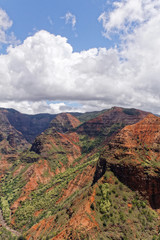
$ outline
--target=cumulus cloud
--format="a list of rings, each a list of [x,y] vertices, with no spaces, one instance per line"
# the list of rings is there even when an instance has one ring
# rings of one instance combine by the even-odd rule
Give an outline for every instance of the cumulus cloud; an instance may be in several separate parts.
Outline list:
[[[0,84],[1,94],[0,99],[12,100],[14,97],[17,101],[32,100],[30,101],[51,100],[87,100],[102,99],[106,98],[106,93],[112,90],[112,86],[111,81],[116,81],[113,72],[120,76],[121,72],[121,66],[118,57],[118,53],[116,49],[92,49],[78,53],[74,53],[72,47],[67,43],[67,39],[60,36],[55,36],[45,31],[40,31],[33,36],[26,39],[23,44],[16,47],[8,47],[8,55],[1,55],[0,60],[0,65],[3,66],[0,70],[1,80]],[[104,88],[108,81],[107,89]]]
[[[77,111],[88,111],[106,108],[116,105],[126,107],[133,107],[159,113],[160,91],[160,83],[159,79],[160,73],[160,28],[159,1],[153,0],[139,0],[140,4],[137,10],[137,1],[129,7],[130,0],[123,1],[115,2],[113,10],[108,14],[113,16],[105,20],[108,26],[104,25],[104,30],[109,34],[116,30],[121,35],[121,30],[125,32],[125,42],[122,38],[121,44],[121,48],[95,48],[80,52],[73,52],[72,46],[68,43],[66,38],[60,36],[56,36],[46,31],[40,31],[26,39],[21,45],[14,47],[10,46],[7,51],[7,55],[0,55],[0,101],[2,106],[11,107],[30,113],[44,112]],[[124,9],[133,12],[133,17],[129,16]],[[80,105],[71,105],[66,103],[69,102],[78,102]],[[119,13],[121,16],[121,21],[118,26]],[[130,17],[127,21],[126,15]],[[129,31],[128,27],[133,29]],[[124,31],[125,26],[127,30]]]
[[[71,24],[72,26],[72,28],[74,28],[76,24],[76,16],[69,12],[67,12],[64,18],[65,18],[65,23],[67,24]]]

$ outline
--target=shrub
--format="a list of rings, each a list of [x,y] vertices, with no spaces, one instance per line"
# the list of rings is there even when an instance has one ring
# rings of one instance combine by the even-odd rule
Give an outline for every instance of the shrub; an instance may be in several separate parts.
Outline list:
[[[17,240],[25,240],[27,239],[23,236],[19,236]]]
[[[37,162],[39,159],[39,155],[36,153],[32,151],[29,151],[25,153],[21,156],[21,161],[23,162],[30,163]]]
[[[152,239],[153,240],[157,240],[157,237],[154,235]]]
[[[123,200],[126,202],[127,201],[127,197],[125,196],[124,195]]]
[[[121,184],[120,183],[119,188],[122,192],[123,188],[123,185]]]
[[[106,222],[103,222],[103,226],[106,227]]]
[[[122,222],[126,222],[124,221],[126,220],[124,214],[121,212],[119,212],[120,219]]]
[[[111,204],[109,200],[102,200],[100,204],[100,212],[102,213],[106,213],[110,208]]]
[[[132,210],[130,208],[129,211],[130,215],[132,212]]]
[[[146,207],[146,202],[142,201],[141,202],[141,207],[144,208]]]
[[[115,194],[116,192],[115,188],[114,190],[113,188],[112,193]]]
[[[93,202],[90,206],[91,209],[94,210],[94,205]]]

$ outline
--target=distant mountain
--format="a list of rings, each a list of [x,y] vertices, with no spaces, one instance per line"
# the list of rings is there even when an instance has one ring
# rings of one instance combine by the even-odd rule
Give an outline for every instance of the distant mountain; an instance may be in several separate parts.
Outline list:
[[[5,109],[1,108],[0,111],[1,112],[5,115],[12,126],[23,134],[24,138],[30,143],[32,143],[36,136],[37,136],[43,131],[48,128],[51,121],[52,119],[56,117],[56,114],[39,114],[33,115],[23,114],[13,109]]]
[[[58,121],[60,122],[61,114],[49,114],[45,113],[32,115],[26,114],[21,113],[13,109],[10,109],[0,108],[0,112],[1,112],[5,115],[12,126],[16,129],[23,134],[24,138],[30,143],[32,143],[36,137],[49,127],[52,120],[57,116],[59,116],[57,120]],[[69,115],[75,116],[77,120],[77,122],[83,122],[93,118],[99,115],[105,111],[106,110],[102,110],[102,111],[83,113],[72,113]],[[57,124],[54,121],[53,124]]]
[[[105,111],[101,114],[98,116],[90,120],[85,122],[81,125],[78,127],[77,132],[86,134],[91,137],[101,136],[100,137],[106,136],[110,136],[114,134],[124,127],[126,125],[130,125],[135,123],[139,121],[149,114],[148,112],[140,111],[142,110],[132,109],[127,109],[118,107],[114,107],[109,110]]]
[[[106,109],[103,110],[90,112],[81,113],[75,112],[69,113],[76,117],[82,122],[85,122],[90,120],[102,114],[108,110]]]

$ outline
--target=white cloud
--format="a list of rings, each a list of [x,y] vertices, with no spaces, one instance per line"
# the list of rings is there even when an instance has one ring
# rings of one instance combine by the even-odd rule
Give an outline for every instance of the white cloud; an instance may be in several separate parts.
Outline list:
[[[6,34],[6,30],[7,30],[12,26],[12,22],[9,18],[6,12],[0,8],[0,42],[2,43],[6,43],[8,42],[7,38],[8,38]]]
[[[69,108],[70,109],[65,103],[48,103],[45,101],[38,101],[34,102],[30,101],[23,101],[19,102],[13,101],[3,101],[5,102],[1,102],[1,107],[8,108],[12,108],[17,110],[22,113],[32,114],[41,113],[49,113],[53,114],[62,112],[64,110],[62,109],[67,109],[66,112]]]
[[[113,20],[106,20],[108,25],[105,29],[108,34],[116,30],[120,34],[125,32],[125,39],[121,43],[121,51],[116,48],[105,49],[104,47],[99,49],[95,48],[80,52],[73,52],[72,46],[67,41],[67,39],[60,36],[56,36],[45,31],[40,31],[25,40],[23,44],[15,47],[10,46],[6,55],[0,55],[0,101],[2,105],[7,107],[11,106],[16,109],[30,113],[39,112],[81,111],[96,110],[103,108],[107,108],[115,105],[127,107],[134,107],[159,113],[160,91],[160,82],[159,78],[160,74],[160,28],[159,1],[153,0],[139,1],[141,4],[137,10],[136,0],[129,10],[129,4],[130,0],[115,3],[116,8],[111,11],[109,16],[114,15]],[[67,102],[78,102],[81,104],[77,106],[67,104]],[[133,15],[131,18],[123,9],[128,9]],[[121,11],[121,22],[119,26],[117,20]],[[62,103],[54,103],[51,101],[61,101]],[[126,25],[127,30],[123,31]],[[128,26],[133,29],[128,30]],[[50,101],[47,105],[46,100]]]
[[[3,31],[7,30],[8,29],[12,26],[12,22],[9,18],[7,14],[4,10],[0,8],[0,30]]]
[[[3,89],[6,89],[7,93],[6,96],[5,91],[1,94],[0,99],[7,98],[9,101],[15,98],[19,101],[29,100],[36,101],[49,99],[50,100],[82,100],[80,99],[89,100],[93,100],[93,95],[95,99],[103,99],[106,95],[106,91],[111,91],[111,80],[114,81],[113,71],[119,75],[121,74],[117,50],[112,49],[108,50],[104,49],[92,49],[78,53],[73,53],[72,47],[67,43],[67,39],[60,36],[55,36],[45,31],[40,31],[33,36],[26,39],[23,44],[14,48],[12,47],[8,48],[8,55],[6,56],[2,55],[0,59],[1,64],[5,65],[0,71],[0,73],[5,81],[1,85]],[[109,90],[103,89],[106,84],[106,80],[110,82],[108,85]],[[103,64],[105,60],[106,65]]]
[[[160,1],[158,0],[123,0],[116,2],[118,1],[113,2],[113,11],[108,12],[104,12],[99,16],[98,20],[103,22],[102,23],[105,31],[105,36],[109,38],[111,33],[123,33],[125,34],[131,31],[131,32],[142,24],[146,24],[147,20],[148,21],[158,13],[160,9]]]
[[[114,74],[121,75],[121,67],[118,56],[118,53],[116,49],[112,49],[108,50],[104,49],[92,49],[78,53],[73,53],[72,47],[67,43],[67,39],[60,36],[55,36],[45,31],[40,31],[33,36],[26,39],[23,44],[15,47],[8,47],[8,55],[0,55],[0,88],[1,92],[0,99],[1,102],[11,101],[18,102],[24,102],[28,101],[33,102],[38,102],[48,100],[73,101],[89,101],[102,100],[107,101],[111,99],[110,94],[114,94],[112,86],[116,84],[117,80]],[[118,92],[115,88],[115,94]]]
[[[80,103],[82,104],[78,104],[71,102],[58,102],[36,101],[37,102],[29,101],[19,101],[21,102],[13,101],[3,101],[5,102],[0,102],[0,107],[5,108],[12,108],[22,113],[32,114],[45,113],[55,114],[63,112],[84,112],[82,113],[89,111],[98,111],[101,109],[109,108],[113,106],[114,105],[104,103],[97,101],[84,101]]]
[[[0,43],[3,44],[16,44],[20,42],[18,41],[17,41],[15,36],[13,32],[12,32],[9,34],[7,34],[7,30],[10,29],[13,23],[12,21],[4,10],[0,8]]]
[[[76,24],[76,16],[69,12],[67,12],[64,18],[65,18],[65,23],[68,24],[72,24],[72,28],[74,28]]]

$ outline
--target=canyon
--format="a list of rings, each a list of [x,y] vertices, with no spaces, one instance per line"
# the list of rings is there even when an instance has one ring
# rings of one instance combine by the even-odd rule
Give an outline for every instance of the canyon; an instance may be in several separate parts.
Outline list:
[[[118,107],[114,107],[103,111],[82,114],[78,113],[62,113],[55,115],[46,114],[34,115],[22,114],[12,109],[0,109],[0,161],[1,165],[0,174],[0,206],[6,225],[0,226],[0,239],[18,239],[14,232],[20,232],[23,238],[28,240],[49,239],[116,239],[159,239],[160,223],[160,124],[160,118],[150,113],[136,109],[130,109]]]

